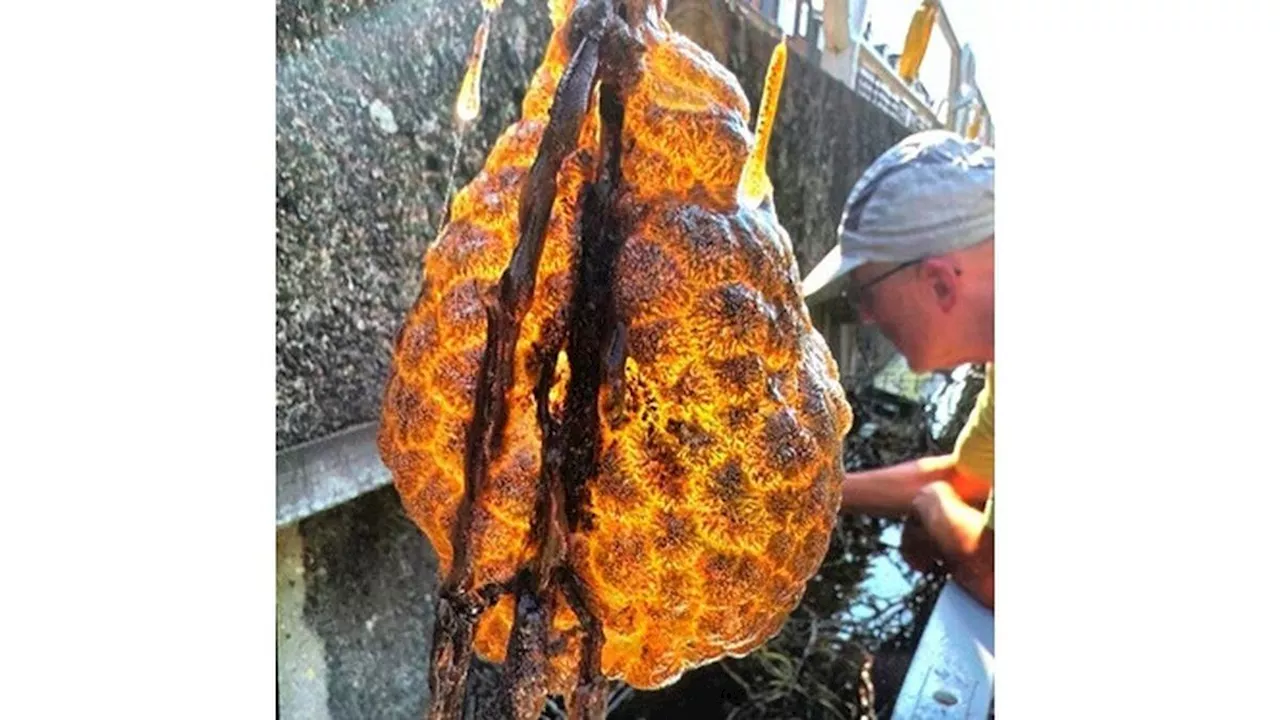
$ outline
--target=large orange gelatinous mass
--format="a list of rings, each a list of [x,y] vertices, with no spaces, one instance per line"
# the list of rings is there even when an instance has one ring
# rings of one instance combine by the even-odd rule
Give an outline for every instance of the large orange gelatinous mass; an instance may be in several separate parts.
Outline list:
[[[602,672],[642,689],[669,684],[691,667],[753,650],[779,630],[824,555],[839,505],[841,441],[852,421],[831,354],[809,320],[789,239],[770,206],[739,206],[737,192],[753,138],[748,128],[749,106],[735,78],[704,51],[669,27],[658,11],[635,30],[646,47],[638,82],[626,90],[619,211],[626,234],[615,264],[614,303],[627,335],[624,381],[601,387],[599,469],[587,482],[587,522],[569,537],[569,561],[604,629]],[[522,118],[501,134],[480,174],[455,197],[450,224],[425,256],[423,288],[397,340],[378,444],[408,513],[430,539],[446,576],[454,559],[451,540],[463,490],[465,442],[487,330],[483,300],[504,271],[517,241],[519,193],[538,146],[557,82],[568,59],[565,2],[553,0],[557,28],[525,99]],[[536,358],[564,345],[579,253],[577,197],[594,176],[599,120],[593,101],[576,150],[562,165],[530,310],[521,325],[502,441],[472,510],[473,587],[509,580],[538,549],[531,530],[541,458],[541,434],[535,413]],[[557,596],[551,641],[549,688],[562,694],[573,686],[583,632],[562,596]],[[510,596],[485,612],[476,631],[476,649],[489,660],[502,661],[515,611]],[[560,413],[570,369],[562,354],[552,394],[552,415]]]

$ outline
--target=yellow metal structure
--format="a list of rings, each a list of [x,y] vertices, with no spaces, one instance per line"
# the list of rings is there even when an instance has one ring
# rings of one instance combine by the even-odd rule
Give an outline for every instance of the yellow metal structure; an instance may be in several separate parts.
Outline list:
[[[899,62],[899,75],[908,83],[913,83],[917,78],[938,13],[938,6],[934,0],[924,0],[914,14]]]
[[[977,139],[981,131],[985,115],[985,109],[980,107],[976,110],[972,121],[967,130],[966,137],[969,139]]]

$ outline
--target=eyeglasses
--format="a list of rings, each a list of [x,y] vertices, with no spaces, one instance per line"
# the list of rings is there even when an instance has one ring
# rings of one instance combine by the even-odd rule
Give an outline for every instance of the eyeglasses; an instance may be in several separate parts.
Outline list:
[[[897,273],[922,261],[914,260],[900,264],[889,270],[860,285],[850,282],[849,287],[842,293],[851,310],[856,318],[860,317],[861,313],[871,313],[873,297],[869,292],[871,288]]]

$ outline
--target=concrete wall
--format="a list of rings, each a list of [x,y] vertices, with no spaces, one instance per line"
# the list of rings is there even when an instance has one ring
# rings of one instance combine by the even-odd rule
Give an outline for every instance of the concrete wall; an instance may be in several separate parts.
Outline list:
[[[450,183],[447,171],[453,154],[452,105],[480,12],[479,3],[444,0],[280,0],[277,4],[277,449],[295,446],[376,417],[395,333],[421,282],[420,259],[438,224]],[[427,695],[426,670],[436,584],[434,551],[403,513],[393,489],[385,488],[277,532],[277,652],[279,717],[288,719],[421,718]],[[482,96],[483,115],[464,140],[455,177],[460,185],[477,171],[495,137],[513,118],[551,27],[541,0],[507,0],[492,32]]]
[[[428,239],[434,237],[445,204],[453,149],[452,107],[480,12],[480,3],[443,0],[397,0],[393,2],[279,0],[277,41],[277,449],[291,446],[376,417],[395,331],[421,285],[420,264]],[[541,0],[507,0],[493,28],[482,90],[482,117],[465,139],[455,178],[460,185],[476,173],[497,134],[515,118],[529,77],[539,61],[550,26]]]
[[[398,497],[391,488],[385,488],[277,532],[277,656],[280,717],[314,720],[353,718],[421,718],[426,706],[426,676],[434,606],[436,558],[427,540],[401,512]]]

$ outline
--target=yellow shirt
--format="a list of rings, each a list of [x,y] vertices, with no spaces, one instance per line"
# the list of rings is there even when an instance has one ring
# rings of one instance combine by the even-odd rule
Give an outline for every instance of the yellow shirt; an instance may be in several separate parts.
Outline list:
[[[957,467],[966,474],[989,481],[991,485],[985,511],[987,526],[994,531],[994,431],[995,417],[994,389],[995,381],[994,364],[987,364],[985,384],[966,423],[957,440],[954,451]]]

